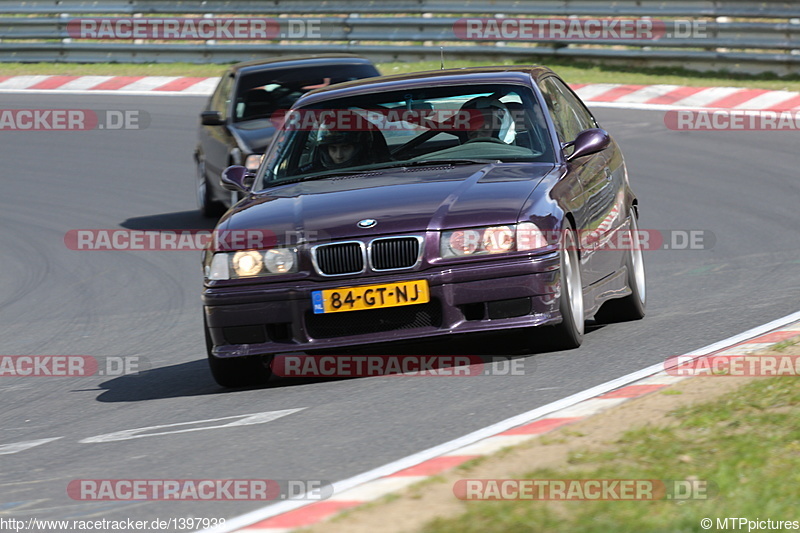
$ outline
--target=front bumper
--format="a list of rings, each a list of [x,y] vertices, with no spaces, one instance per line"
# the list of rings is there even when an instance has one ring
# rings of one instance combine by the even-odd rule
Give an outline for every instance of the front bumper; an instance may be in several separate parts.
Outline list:
[[[465,265],[432,267],[422,271],[413,271],[361,278],[262,284],[233,287],[207,287],[203,293],[204,314],[212,343],[212,355],[222,358],[335,348],[454,334],[554,324],[562,321],[559,309],[559,254],[555,252],[543,256],[498,260]],[[312,310],[311,291],[348,286],[428,279],[431,301],[426,304],[380,309],[315,315]]]

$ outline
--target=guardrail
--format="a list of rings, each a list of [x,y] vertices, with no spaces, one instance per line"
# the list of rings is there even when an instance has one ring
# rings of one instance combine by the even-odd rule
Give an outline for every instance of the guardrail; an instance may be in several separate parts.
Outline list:
[[[647,65],[677,65],[704,70],[728,69],[734,71],[800,73],[800,2],[773,2],[680,0],[670,1],[642,0],[631,1],[587,0],[536,1],[530,0],[396,0],[391,2],[331,0],[281,0],[263,1],[233,0],[102,0],[0,1],[0,61],[38,62],[165,62],[224,63],[275,55],[334,52],[352,52],[380,60],[438,59],[442,48],[446,57],[494,60],[512,57],[521,60],[540,61],[556,57]],[[314,31],[291,36],[276,34],[269,39],[176,41],[147,39],[87,39],[71,30],[77,18],[150,17],[239,17],[247,15],[256,17],[271,16],[274,25],[289,23],[313,25]],[[466,19],[501,22],[518,17],[537,20],[594,17],[599,20],[621,17],[661,24],[666,30],[645,40],[535,33],[520,39],[501,32],[469,37],[455,29]]]

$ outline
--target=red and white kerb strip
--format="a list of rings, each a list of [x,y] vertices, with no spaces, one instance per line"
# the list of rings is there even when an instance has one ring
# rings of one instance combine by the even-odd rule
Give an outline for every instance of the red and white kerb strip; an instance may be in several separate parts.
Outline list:
[[[653,85],[649,86],[613,84],[573,84],[572,87],[585,102],[642,105],[660,105],[687,108],[743,109],[752,110],[787,110],[800,109],[800,92],[724,87],[690,87],[671,85]],[[149,76],[60,76],[30,75],[28,76],[0,77],[0,92],[37,91],[45,92],[133,94],[211,95],[220,78]]]
[[[593,103],[624,104],[635,106],[664,106],[684,108],[737,109],[760,110],[791,110],[800,108],[800,93],[788,91],[771,91],[767,90],[726,87],[691,87],[671,85],[652,85],[648,86],[612,84],[574,84],[570,85],[584,101]]]
[[[28,76],[0,77],[0,92],[10,92],[27,91],[84,94],[88,93],[133,94],[173,94],[203,96],[212,94],[220,78],[152,76],[63,76],[29,75]]]
[[[353,486],[335,494],[329,499],[304,505],[248,524],[237,524],[237,518],[228,521],[228,526],[205,530],[209,533],[283,533],[304,527],[308,527],[332,517],[342,511],[377,499],[383,496],[447,471],[477,457],[491,454],[509,446],[514,446],[571,423],[581,420],[634,398],[641,397],[688,378],[670,375],[662,369],[643,378],[611,391],[586,399],[537,419],[500,432],[478,441],[423,461],[395,472]],[[731,338],[726,346],[711,345],[711,351],[701,350],[702,355],[693,354],[688,355],[700,357],[748,355],[774,344],[800,335],[800,320],[769,330],[772,323]],[[795,320],[800,317],[800,312],[789,316]]]

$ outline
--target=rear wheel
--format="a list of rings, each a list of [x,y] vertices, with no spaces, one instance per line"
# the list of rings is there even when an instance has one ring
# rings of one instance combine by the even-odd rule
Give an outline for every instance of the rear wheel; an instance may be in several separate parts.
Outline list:
[[[580,265],[577,249],[577,241],[573,227],[566,227],[561,252],[560,282],[561,286],[559,302],[559,307],[562,317],[562,322],[554,327],[554,342],[559,349],[571,349],[579,347],[582,343],[584,331],[584,306]]]
[[[205,336],[209,365],[213,378],[218,384],[224,387],[233,388],[263,385],[267,383],[272,373],[271,366],[272,356],[249,356],[243,357],[221,358],[214,356],[212,352],[213,344],[206,324],[204,319]]]
[[[213,200],[211,193],[211,187],[208,182],[205,169],[205,164],[202,159],[198,159],[197,164],[197,175],[196,179],[197,197],[197,201],[198,207],[202,215],[209,218],[215,218],[221,216],[225,210],[224,205],[220,202]]]
[[[604,323],[609,323],[634,320],[639,320],[645,316],[646,302],[646,285],[643,255],[639,238],[638,225],[636,214],[631,212],[631,246],[626,256],[627,284],[631,291],[629,295],[623,298],[610,300],[604,304],[595,315],[595,320]]]

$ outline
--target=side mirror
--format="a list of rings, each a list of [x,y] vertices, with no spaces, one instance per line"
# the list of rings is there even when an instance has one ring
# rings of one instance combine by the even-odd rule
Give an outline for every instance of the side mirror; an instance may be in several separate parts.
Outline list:
[[[217,111],[203,111],[200,115],[202,125],[211,126],[215,126],[224,125],[225,121],[221,117],[220,113]]]
[[[567,157],[567,161],[571,161],[575,159],[600,152],[609,146],[611,141],[609,134],[605,130],[598,128],[593,128],[582,131],[574,141],[562,144],[562,149],[566,148],[570,146],[574,147],[573,152]]]
[[[227,190],[236,191],[240,191],[245,193],[249,193],[255,176],[251,173],[243,166],[237,165],[233,165],[225,169],[221,176],[220,182],[222,187]]]

